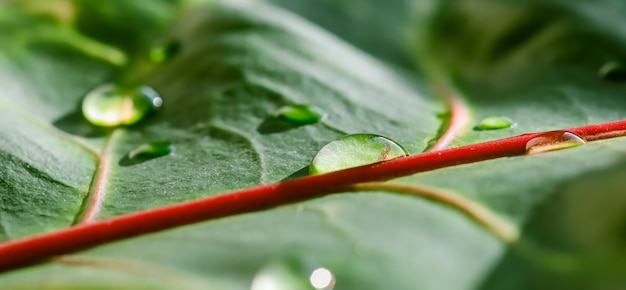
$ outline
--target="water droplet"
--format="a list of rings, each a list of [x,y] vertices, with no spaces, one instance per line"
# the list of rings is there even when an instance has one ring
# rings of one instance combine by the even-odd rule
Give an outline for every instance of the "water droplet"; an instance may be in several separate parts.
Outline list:
[[[626,81],[626,66],[622,62],[618,61],[610,61],[601,66],[598,72],[598,75],[605,80],[610,81]]]
[[[534,154],[570,148],[575,147],[586,144],[585,140],[578,136],[570,132],[564,131],[554,131],[541,134],[533,138],[527,142],[526,147],[526,154]]]
[[[310,174],[331,172],[334,171],[400,157],[407,156],[408,152],[399,144],[392,140],[382,136],[371,134],[355,134],[344,136],[323,146],[313,159],[310,166]]]
[[[315,289],[322,290],[332,290],[335,285],[335,278],[332,272],[325,268],[319,268],[314,270],[311,275],[309,280],[311,284]]]
[[[250,289],[255,290],[309,290],[310,286],[306,278],[306,274],[301,274],[297,266],[287,262],[276,261],[266,265],[257,273],[252,282]]]
[[[82,106],[82,110],[83,114],[88,121],[95,125],[109,127],[132,124],[138,122],[150,113],[161,107],[163,102],[158,93],[148,86],[143,86],[133,89],[125,89],[112,84],[104,84],[89,92],[83,101]]]
[[[515,127],[516,124],[510,119],[506,117],[500,116],[492,116],[484,119],[473,129],[478,130],[495,130],[507,128],[511,128]]]
[[[275,116],[278,119],[297,126],[312,124],[316,123],[320,121],[325,118],[326,114],[323,110],[317,107],[308,105],[300,104],[296,104],[283,107],[276,111]]]
[[[182,47],[179,41],[172,41],[162,46],[156,47],[151,50],[149,54],[150,60],[155,63],[159,64],[168,61],[174,57],[180,51]]]
[[[144,160],[150,159],[166,155],[174,151],[174,146],[168,141],[157,141],[148,143],[139,146],[130,152],[128,155],[130,159],[137,160],[139,159]]]

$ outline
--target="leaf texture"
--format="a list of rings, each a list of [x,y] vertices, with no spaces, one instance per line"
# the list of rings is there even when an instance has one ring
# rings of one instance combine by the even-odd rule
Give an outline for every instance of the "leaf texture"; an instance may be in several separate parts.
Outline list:
[[[0,5],[0,76],[0,202],[0,242],[72,226],[88,211],[97,220],[305,175],[309,161],[323,145],[343,135],[355,133],[380,134],[400,142],[412,155],[427,150],[453,120],[445,101],[452,98],[469,112],[451,146],[470,144],[520,134],[618,120],[625,110],[624,83],[603,81],[596,73],[604,62],[623,58],[626,40],[620,1],[420,1],[305,1],[160,1],[110,1],[92,6],[86,1],[54,1],[37,9],[28,1]],[[310,289],[307,279],[313,269],[324,266],[335,274],[338,289],[618,289],[624,282],[625,263],[623,171],[625,161],[624,140],[617,138],[557,152],[499,159],[451,167],[400,178],[389,183],[431,187],[451,191],[480,205],[523,233],[518,242],[508,245],[456,209],[436,201],[382,191],[348,192],[264,211],[195,224],[100,246],[0,275],[1,289],[248,289],[261,276],[292,289]],[[97,85],[111,81],[150,85],[163,96],[164,109],[139,124],[112,129],[96,128],[84,121],[79,110],[82,97]],[[329,115],[321,123],[304,126],[280,126],[272,115],[281,107],[292,104],[316,105]],[[128,153],[143,143],[167,139],[176,148],[172,154],[140,162],[129,161]],[[150,47],[173,41],[180,43],[181,51],[164,64],[150,64],[147,58]],[[483,118],[496,115],[510,117],[517,126],[493,131],[472,130]]]

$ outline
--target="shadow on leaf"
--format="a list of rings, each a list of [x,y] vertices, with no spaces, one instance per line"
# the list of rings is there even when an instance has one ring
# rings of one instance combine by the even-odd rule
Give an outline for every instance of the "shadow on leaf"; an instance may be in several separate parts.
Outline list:
[[[304,125],[296,125],[290,124],[272,117],[267,117],[257,128],[257,132],[264,135],[269,134],[279,133],[283,132],[303,126]]]
[[[53,126],[67,133],[72,135],[76,135],[84,137],[101,137],[111,133],[112,129],[110,128],[94,126],[85,119],[79,109],[74,111],[58,119],[53,122]]]
[[[288,176],[281,180],[282,181],[298,178],[303,177],[309,175],[309,166],[306,166]]]
[[[127,153],[123,158],[122,157],[118,163],[119,166],[126,167],[136,165],[143,163],[152,159],[154,159],[154,157],[141,157],[139,156],[131,159]]]

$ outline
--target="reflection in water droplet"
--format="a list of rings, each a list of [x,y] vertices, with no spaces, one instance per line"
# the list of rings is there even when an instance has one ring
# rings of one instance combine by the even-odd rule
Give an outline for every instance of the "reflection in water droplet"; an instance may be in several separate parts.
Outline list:
[[[527,142],[526,147],[526,154],[534,154],[541,153],[575,147],[586,144],[585,140],[578,136],[570,132],[562,131],[554,131],[541,134],[533,138]]]
[[[609,61],[602,66],[598,72],[598,75],[602,78],[608,81],[626,81],[626,66],[622,62],[616,61]]]
[[[331,271],[325,268],[318,268],[312,272],[310,278],[310,282],[312,286],[316,289],[321,290],[333,290],[335,283],[335,278]]]
[[[87,94],[82,103],[82,110],[83,114],[88,121],[95,125],[109,127],[132,124],[138,122],[150,113],[161,107],[163,102],[158,93],[148,86],[143,86],[133,89],[124,89],[111,84],[105,84],[96,88]]]
[[[371,134],[354,134],[342,137],[325,145],[318,152],[311,162],[310,169],[310,174],[325,173],[363,165],[380,161],[393,159],[399,157],[407,156],[408,152],[399,144],[392,140],[382,136]]]
[[[165,45],[153,48],[150,52],[149,55],[151,61],[158,64],[168,61],[174,57],[181,50],[181,46],[180,42],[176,41],[172,41]]]
[[[317,107],[308,105],[300,104],[293,105],[287,106],[281,108],[275,113],[275,117],[278,119],[297,126],[304,125],[313,124],[318,122],[325,118],[326,114],[324,111]]]
[[[516,124],[510,119],[506,117],[500,116],[492,116],[484,119],[473,129],[478,130],[495,130],[507,128],[511,128],[515,127]]]
[[[128,154],[129,158],[135,160],[140,159],[144,160],[158,157],[169,154],[174,151],[174,146],[168,141],[157,141],[148,143],[139,146],[133,150]]]

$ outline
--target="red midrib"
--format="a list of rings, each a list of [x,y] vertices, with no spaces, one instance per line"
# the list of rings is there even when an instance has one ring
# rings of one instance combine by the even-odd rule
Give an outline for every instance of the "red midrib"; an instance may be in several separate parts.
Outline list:
[[[245,213],[257,211],[348,190],[352,184],[365,182],[385,180],[440,168],[503,157],[525,154],[527,141],[542,133],[531,133],[502,139],[414,155],[329,173],[304,177],[272,184],[262,185],[168,206],[141,211],[89,224],[83,224],[53,232],[6,242],[0,244],[0,272],[39,262],[51,257],[122,239],[172,228],[178,226]],[[589,141],[626,135],[626,120],[562,129],[573,133]]]

